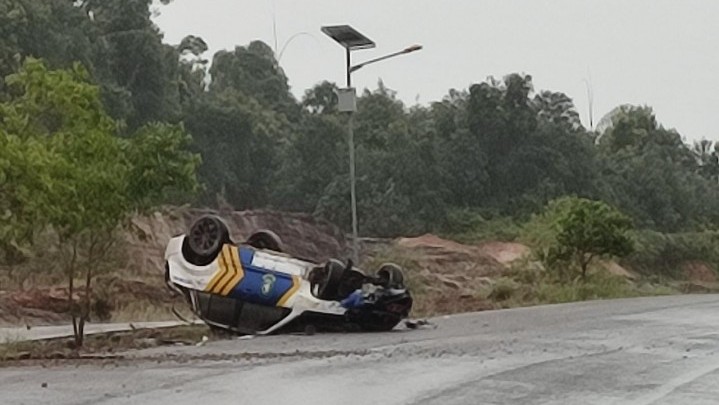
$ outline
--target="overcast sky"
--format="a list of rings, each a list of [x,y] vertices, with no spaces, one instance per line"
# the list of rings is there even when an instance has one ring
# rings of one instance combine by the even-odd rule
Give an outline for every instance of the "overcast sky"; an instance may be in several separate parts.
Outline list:
[[[573,98],[584,123],[588,126],[588,100],[585,81],[592,85],[595,122],[614,107],[623,103],[646,104],[654,108],[659,121],[666,127],[675,128],[688,140],[705,138],[719,141],[719,129],[716,120],[719,110],[719,2],[714,0],[555,0],[551,1],[415,0],[176,0],[171,5],[160,7],[156,21],[169,43],[178,43],[187,34],[200,35],[210,46],[210,54],[258,39],[274,47],[273,16],[276,23],[278,49],[282,49],[289,37],[304,31],[312,35],[299,35],[288,44],[280,62],[287,75],[294,94],[300,98],[306,89],[323,80],[330,80],[344,86],[344,57],[342,48],[319,31],[322,25],[350,24],[376,42],[377,48],[353,53],[354,63],[398,50],[415,43],[425,46],[421,51],[369,66],[353,74],[353,83],[358,89],[375,88],[379,78],[408,105],[439,100],[452,88],[464,89],[491,76],[499,77],[515,72],[532,74],[535,90],[561,91]]]

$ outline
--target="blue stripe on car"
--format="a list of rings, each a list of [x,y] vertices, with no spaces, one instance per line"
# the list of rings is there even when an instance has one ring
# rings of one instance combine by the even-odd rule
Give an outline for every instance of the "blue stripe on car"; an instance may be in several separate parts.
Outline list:
[[[275,306],[281,298],[292,286],[292,276],[284,273],[277,272],[251,265],[254,254],[254,250],[247,247],[241,246],[239,250],[240,254],[240,258],[244,271],[244,276],[240,283],[237,284],[229,294],[230,297],[262,305]],[[263,292],[263,285],[265,288]]]

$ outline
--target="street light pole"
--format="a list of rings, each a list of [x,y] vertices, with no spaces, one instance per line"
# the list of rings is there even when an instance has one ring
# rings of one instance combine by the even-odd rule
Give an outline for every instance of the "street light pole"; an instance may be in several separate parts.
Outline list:
[[[349,90],[351,87],[351,75],[352,71],[351,60],[350,48],[346,48],[346,86]]]
[[[354,262],[358,264],[359,256],[358,226],[356,193],[355,157],[354,136],[354,110],[350,110],[348,121],[348,136],[350,180],[351,207],[352,225],[352,257]],[[351,89],[351,74],[352,70],[351,63],[350,49],[346,47],[346,83],[347,89]]]
[[[340,111],[349,111],[348,124],[348,138],[350,173],[350,183],[352,226],[352,259],[357,264],[359,257],[358,227],[356,193],[355,159],[354,132],[353,128],[356,105],[355,92],[351,85],[351,73],[369,64],[422,49],[421,45],[413,45],[403,50],[370,60],[353,66],[351,62],[351,51],[356,50],[373,48],[375,43],[353,28],[347,25],[327,26],[321,28],[322,32],[329,36],[345,48],[346,56],[346,89],[340,92]]]

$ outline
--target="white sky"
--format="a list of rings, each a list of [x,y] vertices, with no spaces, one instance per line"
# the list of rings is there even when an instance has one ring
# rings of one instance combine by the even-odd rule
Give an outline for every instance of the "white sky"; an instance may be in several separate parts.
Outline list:
[[[288,44],[280,62],[289,78],[292,90],[299,99],[306,89],[323,80],[329,80],[344,86],[344,50],[319,31],[322,25],[350,24],[376,42],[377,48],[353,53],[354,63],[396,51],[414,43],[424,45],[423,50],[363,68],[352,75],[353,85],[358,88],[375,88],[380,77],[408,105],[439,100],[452,88],[463,89],[490,76],[501,77],[514,71],[532,74],[535,90],[561,91],[573,98],[584,123],[588,125],[588,104],[585,80],[590,81],[594,96],[594,123],[619,103],[646,104],[654,108],[659,121],[666,127],[675,128],[688,140],[705,138],[719,141],[719,126],[714,118],[719,112],[719,1],[713,0],[444,0],[177,0],[159,8],[161,14],[155,20],[169,43],[178,43],[187,34],[200,35],[210,46],[209,58],[218,50],[246,44],[258,38],[274,47],[273,14],[276,22],[279,49],[294,34],[307,31],[312,36],[300,35]]]

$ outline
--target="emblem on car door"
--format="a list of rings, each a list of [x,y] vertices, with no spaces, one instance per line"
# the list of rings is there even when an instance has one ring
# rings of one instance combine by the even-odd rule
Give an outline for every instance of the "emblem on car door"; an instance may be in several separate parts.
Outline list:
[[[261,293],[266,296],[270,294],[276,281],[276,277],[272,274],[266,274],[262,276],[262,278],[263,283],[261,289]]]

